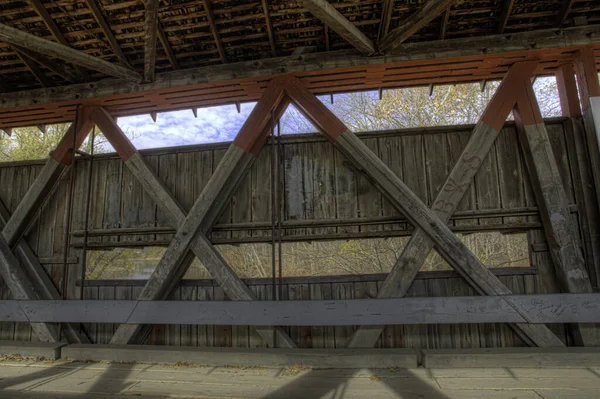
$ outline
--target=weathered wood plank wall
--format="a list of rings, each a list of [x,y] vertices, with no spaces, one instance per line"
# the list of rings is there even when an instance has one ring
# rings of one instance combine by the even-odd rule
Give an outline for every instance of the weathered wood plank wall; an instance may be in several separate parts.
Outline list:
[[[284,176],[284,241],[408,235],[412,228],[361,173],[357,171],[328,143],[316,135],[283,137]],[[530,232],[532,274],[503,275],[500,279],[516,293],[558,292],[558,286],[513,125],[507,123],[450,223],[453,230],[471,232],[493,230]],[[118,159],[108,154],[97,157],[93,172],[89,247],[166,245],[175,231],[166,222],[167,218]],[[449,127],[362,134],[366,143],[426,204],[432,202],[470,136],[471,127]],[[79,298],[77,257],[81,240],[76,231],[83,230],[87,167],[87,160],[78,163],[71,231],[74,245],[65,276],[62,259],[68,178],[64,177],[57,186],[54,195],[41,207],[39,219],[29,229],[27,239],[44,264],[58,288],[65,277],[68,282],[67,297]],[[212,231],[211,240],[216,243],[270,242],[270,148],[266,147]],[[149,164],[187,210],[199,194],[222,157],[227,144],[143,151]],[[462,326],[388,326],[378,345],[384,347],[485,347],[522,345],[509,327],[496,325]],[[251,328],[225,326],[156,326],[148,341],[155,344],[253,347],[266,345]],[[324,283],[310,278],[284,285],[283,299],[345,299],[375,296],[382,279],[356,281],[353,277]],[[41,168],[40,162],[0,164],[0,198],[12,212]],[[562,120],[551,120],[547,125],[562,177],[573,208],[572,218],[578,218],[576,191],[570,174],[575,155],[569,153]],[[351,327],[288,328],[300,347],[342,347],[353,331]],[[418,279],[408,293],[414,296],[446,296],[474,294],[471,289],[457,277]],[[134,299],[142,286],[111,282],[84,288],[88,299]],[[225,297],[221,288],[185,282],[172,297],[189,300],[217,300]],[[29,326],[11,323],[0,323],[0,339],[32,339]],[[94,342],[107,343],[115,329],[111,325],[87,326]],[[265,283],[250,285],[260,298],[272,299],[272,285]],[[0,281],[0,298],[9,300],[10,294]],[[563,326],[554,326],[560,337],[566,339]],[[595,286],[599,278],[590,271]]]

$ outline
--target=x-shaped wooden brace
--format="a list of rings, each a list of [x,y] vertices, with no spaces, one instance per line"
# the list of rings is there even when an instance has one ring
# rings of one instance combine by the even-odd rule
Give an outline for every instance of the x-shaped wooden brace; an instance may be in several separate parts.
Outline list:
[[[77,147],[81,145],[91,128],[93,124],[84,116],[79,122],[71,126],[16,209],[12,216],[4,206],[0,203],[0,226],[2,230],[0,237],[0,273],[15,299],[26,300],[54,300],[61,299],[60,295],[32,250],[25,240],[21,236],[65,168],[70,164],[72,156],[70,151],[75,139]],[[41,341],[54,342],[59,341],[59,332],[55,325],[45,323],[31,323],[34,332]],[[67,341],[74,343],[89,343],[89,339],[77,327],[70,324],[64,324],[64,331]],[[11,249],[14,245],[21,264]]]
[[[266,131],[272,112],[281,108],[287,99],[295,104],[302,114],[361,170],[365,173],[388,198],[423,235],[425,241],[430,239],[444,258],[448,260],[470,282],[484,295],[510,294],[510,290],[478,260],[450,230],[442,219],[431,210],[363,143],[295,77],[287,75],[273,79],[234,141],[188,215],[180,226],[172,242],[166,251],[144,289],[139,299],[161,299],[167,294],[167,290],[177,283],[190,264],[186,260],[187,251],[199,242],[207,241],[201,231],[206,231],[218,215],[223,205],[266,142]],[[521,324],[516,327],[529,341],[539,346],[563,346],[562,342],[544,325]],[[131,343],[140,326],[121,325],[110,343]],[[523,74],[513,67],[512,74],[520,74],[519,83],[523,82],[523,76],[530,76],[536,64],[525,64],[529,69]],[[497,98],[508,114],[515,103],[509,100]],[[506,117],[493,125],[498,131]],[[215,257],[216,251],[210,251],[210,257]],[[222,201],[220,206],[214,206],[217,201]],[[206,254],[200,259],[206,263]],[[461,176],[455,176],[458,183]]]
[[[540,206],[545,229],[552,249],[553,261],[559,270],[573,270],[575,282],[567,292],[591,292],[591,286],[581,255],[575,241],[576,231],[570,220],[567,198],[552,152],[543,120],[536,102],[530,79],[537,65],[535,61],[515,63],[501,83],[474,130],[456,165],[451,172],[431,208],[442,221],[447,222],[456,209],[486,156],[491,149],[509,113],[514,109],[518,124],[531,133],[525,141],[535,140],[525,153],[543,154],[536,157],[536,162],[528,162],[531,177],[540,175],[541,179],[533,182],[536,188],[541,186],[545,189],[535,190],[537,201]],[[378,298],[402,297],[406,294],[421,267],[436,244],[423,229],[417,228],[378,292]],[[480,294],[493,295],[505,295],[511,292],[497,278],[477,264],[458,263],[444,256],[449,262]],[[536,326],[533,332],[531,325],[515,325],[515,330],[526,342],[540,346],[565,346],[544,326]],[[350,339],[348,346],[352,348],[373,347],[382,331],[382,326],[366,326],[358,329]],[[564,272],[568,281],[569,272]],[[532,129],[538,134],[535,138]],[[592,343],[596,339],[586,341]]]
[[[191,258],[187,257],[188,249],[194,253],[232,300],[257,300],[256,295],[243,283],[205,236],[210,229],[255,159],[253,154],[229,152],[225,154],[214,174],[201,194],[194,207],[187,217],[182,207],[150,168],[110,115],[103,108],[94,107],[89,109],[90,118],[96,123],[132,173],[155,201],[166,209],[172,225],[179,230],[170,247],[185,248],[179,260],[185,267],[173,268],[169,258],[162,258],[138,299],[165,299],[179,283],[190,264]],[[141,326],[121,325],[113,337],[110,343],[142,343],[146,335],[139,332]],[[274,341],[274,331],[279,346],[291,348],[296,346],[289,337],[281,328],[257,327],[257,331],[269,345]],[[286,101],[280,101],[274,111],[277,120],[289,105]],[[189,233],[189,221],[192,216],[194,221],[198,221],[200,231]],[[266,138],[269,132],[270,124],[265,124],[260,132],[260,136]]]

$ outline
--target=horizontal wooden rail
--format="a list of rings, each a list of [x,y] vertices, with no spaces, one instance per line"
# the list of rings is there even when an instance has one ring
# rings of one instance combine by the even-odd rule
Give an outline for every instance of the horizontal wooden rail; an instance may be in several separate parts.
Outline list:
[[[303,326],[431,324],[493,323],[600,323],[600,294],[548,294],[544,295],[518,295],[496,296],[336,300],[302,301],[144,301],[131,300],[0,301],[0,321],[57,323],[58,322],[156,324],[286,326]]]
[[[283,277],[281,281],[282,285],[297,284],[327,284],[377,282],[385,280],[387,273],[371,273],[373,274],[306,276],[301,276]],[[98,280],[84,280],[84,286],[89,287],[122,286],[144,286],[148,279],[100,279]],[[498,267],[489,269],[495,276],[517,276],[534,275],[538,273],[537,267]],[[416,277],[417,280],[462,278],[455,270],[433,270],[427,271],[419,272]],[[213,279],[183,279],[179,285],[188,287],[199,286],[207,287],[218,286],[218,283]],[[264,277],[260,278],[247,278],[241,279],[245,284],[251,286],[269,285],[273,282],[271,277]],[[81,280],[77,280],[76,285],[81,286]]]

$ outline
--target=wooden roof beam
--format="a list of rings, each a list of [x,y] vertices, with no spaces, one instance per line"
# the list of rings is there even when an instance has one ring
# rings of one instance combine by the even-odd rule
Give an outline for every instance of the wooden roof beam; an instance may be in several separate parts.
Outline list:
[[[380,28],[378,34],[378,41],[380,41],[386,36],[389,31],[389,27],[391,19],[393,12],[393,8],[394,0],[384,0],[382,7],[382,11],[380,23]]]
[[[48,56],[79,65],[115,77],[132,81],[139,83],[142,78],[135,71],[116,65],[61,44],[38,37],[0,23],[0,40],[4,41],[10,44],[20,46],[29,50],[44,54]]]
[[[29,1],[38,15],[40,16],[50,32],[57,42],[65,46],[70,47],[69,43],[55,22],[41,2],[40,0],[29,0]],[[83,70],[78,70],[79,74],[86,80],[90,80],[88,74]]]
[[[108,41],[111,48],[114,53],[124,66],[131,68],[131,65],[129,64],[125,55],[122,51],[116,39],[104,17],[95,0],[85,0],[86,5],[90,11],[92,15],[100,27],[105,36]]]
[[[226,63],[227,59],[222,42],[215,23],[215,19],[212,11],[211,6],[210,0],[203,0],[203,4],[207,15],[207,19],[214,39],[217,50],[221,59],[222,63]]]
[[[365,35],[352,23],[332,6],[327,0],[303,0],[302,3],[304,7],[320,20],[357,49],[364,54],[372,54],[376,52],[373,42]]]
[[[180,69],[177,59],[169,42],[165,32],[159,20],[158,25],[158,38],[161,43],[163,49],[166,54],[173,69]]]
[[[456,0],[432,0],[426,2],[421,9],[411,15],[396,28],[386,35],[380,43],[380,52],[389,52],[394,50],[411,36],[422,28],[435,18],[452,4]]]
[[[557,26],[561,27],[565,22],[576,0],[567,0],[569,1],[564,1],[557,17]]]
[[[156,82],[141,85],[109,79],[96,82],[92,88],[89,84],[68,85],[49,89],[40,89],[0,94],[0,108],[5,109],[19,107],[35,106],[73,100],[88,101],[95,98],[124,95],[134,92],[141,94],[151,90],[173,89],[186,86],[219,82],[262,76],[281,74],[284,67],[286,73],[303,73],[329,70],[337,68],[364,67],[389,63],[414,62],[420,60],[443,60],[448,58],[498,55],[523,51],[541,52],[539,51],[600,44],[600,25],[587,25],[589,26],[542,30],[540,31],[445,40],[441,41],[406,43],[401,46],[402,51],[391,55],[381,56],[365,57],[355,50],[350,50],[304,54],[301,60],[285,56],[257,61],[240,62],[214,66],[192,68],[184,70],[161,73]]]
[[[512,9],[514,5],[515,1],[516,0],[505,0],[504,3],[501,15],[499,19],[498,24],[496,29],[496,33],[503,33],[507,25],[508,20],[512,12]]]
[[[50,70],[64,79],[70,82],[75,83],[81,82],[82,80],[81,76],[78,75],[64,66],[53,60],[48,58],[43,55],[33,51],[23,48],[19,46],[13,46],[13,50],[26,57],[36,62],[40,65]]]
[[[271,51],[274,57],[277,56],[277,50],[274,35],[272,26],[270,18],[270,14],[268,8],[267,0],[261,0],[261,5],[265,16],[265,20],[267,32],[269,38],[269,42],[271,49]]]
[[[144,0],[145,9],[144,38],[144,81],[149,82],[153,82],[155,79],[156,47],[158,31],[158,14],[159,0]]]
[[[441,26],[440,33],[440,40],[444,40],[446,38],[446,34],[449,20],[450,12],[450,6],[449,6],[444,13]]]
[[[10,46],[20,60],[24,63],[27,68],[39,83],[43,87],[51,87],[53,82],[48,78],[34,61],[26,55],[19,51],[19,49],[15,46]]]

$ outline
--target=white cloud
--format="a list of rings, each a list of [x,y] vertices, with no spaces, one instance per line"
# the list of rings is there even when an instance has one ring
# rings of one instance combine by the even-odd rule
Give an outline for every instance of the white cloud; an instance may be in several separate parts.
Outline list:
[[[143,115],[119,118],[118,123],[121,128],[133,138],[133,143],[138,149],[163,147],[220,142],[232,141],[254,107],[255,102],[241,105],[241,113],[238,113],[235,105],[230,105],[198,109],[198,115],[196,119],[191,110],[187,110],[168,112],[158,114],[157,123],[153,122],[150,115]]]

